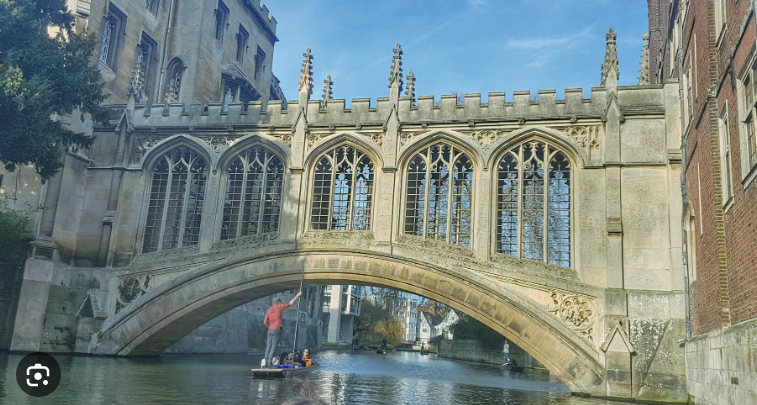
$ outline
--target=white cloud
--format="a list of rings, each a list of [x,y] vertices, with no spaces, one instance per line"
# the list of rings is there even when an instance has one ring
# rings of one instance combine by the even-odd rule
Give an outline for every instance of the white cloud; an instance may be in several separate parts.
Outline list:
[[[479,7],[484,6],[488,4],[488,1],[486,0],[469,0],[468,2],[471,6],[475,7]]]
[[[589,32],[589,28],[585,30],[573,35],[557,37],[543,37],[519,39],[508,39],[506,46],[509,48],[531,49],[532,50],[548,48],[561,47],[570,48],[576,45],[577,43],[590,37]]]

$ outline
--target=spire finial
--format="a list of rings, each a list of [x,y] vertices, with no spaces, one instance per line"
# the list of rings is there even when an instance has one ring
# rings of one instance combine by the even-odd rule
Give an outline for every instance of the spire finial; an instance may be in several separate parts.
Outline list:
[[[330,75],[327,75],[327,77],[324,81],[325,84],[323,94],[323,104],[326,105],[328,101],[329,100],[333,98],[332,95],[332,91],[331,87],[333,83]]]
[[[397,43],[397,47],[393,49],[394,53],[393,62],[390,74],[388,87],[392,87],[396,83],[401,93],[403,83],[402,80],[402,64],[401,57],[403,53],[401,47],[400,43]]]
[[[650,84],[649,69],[649,34],[645,32],[642,36],[644,43],[642,50],[641,61],[641,68],[639,69],[640,75],[638,78],[639,80],[637,84],[641,85]]]
[[[616,39],[617,35],[611,27],[606,37],[607,42],[606,49],[606,54],[602,68],[601,85],[604,86],[611,71],[614,69],[615,80],[619,79],[619,61],[617,56]]]
[[[306,53],[303,53],[304,59],[298,85],[298,92],[307,92],[307,94],[312,94],[312,61],[313,57],[311,53],[311,49],[308,47]]]
[[[413,103],[414,105],[415,99],[414,87],[415,77],[413,71],[414,70],[410,70],[407,76],[407,78],[406,95],[411,97],[411,103]]]

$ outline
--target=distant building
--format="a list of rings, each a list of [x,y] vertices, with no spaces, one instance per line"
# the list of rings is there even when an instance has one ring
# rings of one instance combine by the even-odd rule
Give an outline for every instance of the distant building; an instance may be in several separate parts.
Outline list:
[[[453,339],[453,332],[451,328],[459,319],[459,317],[454,310],[449,309],[446,315],[441,315],[429,312],[421,311],[419,306],[417,321],[417,329],[418,333],[416,341],[420,343],[428,343],[428,341],[440,335],[447,339]]]
[[[405,342],[415,342],[417,339],[417,318],[418,314],[417,309],[417,301],[414,299],[402,299],[398,305],[394,309],[392,315],[400,324],[404,331],[404,334],[402,338]]]
[[[360,316],[361,304],[361,287],[349,285],[329,285],[324,289],[323,304],[323,340],[327,343],[351,343],[353,338],[354,330],[356,322],[356,318]]]

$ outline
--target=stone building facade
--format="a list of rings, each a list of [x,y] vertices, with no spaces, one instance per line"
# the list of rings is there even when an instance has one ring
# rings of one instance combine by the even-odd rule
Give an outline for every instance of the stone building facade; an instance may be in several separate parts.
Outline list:
[[[670,22],[666,36],[670,51],[657,56],[670,66],[669,74],[659,81],[680,79],[684,201],[682,225],[684,229],[687,273],[689,340],[686,345],[687,387],[695,404],[734,404],[757,403],[757,265],[757,234],[753,217],[757,202],[755,139],[755,47],[757,43],[754,2],[727,0],[697,1],[678,0],[671,3],[659,20]],[[655,17],[650,12],[650,27]],[[665,1],[649,1],[653,3],[669,3]]]
[[[228,43],[248,38],[225,15],[224,5],[235,18],[264,18],[261,26],[241,22],[252,45],[256,26],[275,30],[275,21],[247,1],[204,2],[188,16],[187,38],[209,48],[181,59],[187,65],[176,100],[168,88],[170,74],[152,76],[179,55],[162,38],[171,36],[184,2],[156,2],[138,3],[146,28],[117,22],[136,12],[136,3],[113,0],[96,14],[115,17],[109,31],[93,17],[87,27],[103,34],[95,57],[115,74],[106,86],[112,114],[108,125],[89,128],[98,136],[91,150],[68,152],[63,170],[43,186],[30,177],[13,190],[44,206],[37,219],[33,256],[26,262],[11,350],[89,353],[103,355],[158,355],[189,335],[202,339],[202,325],[248,302],[295,288],[337,284],[386,286],[434,299],[486,323],[525,350],[578,393],[643,400],[685,400],[684,350],[676,343],[685,333],[684,267],[682,263],[680,118],[677,82],[620,86],[615,32],[609,31],[599,85],[584,94],[582,89],[568,88],[561,100],[553,89],[539,91],[538,101],[528,91],[492,92],[484,103],[479,93],[457,95],[416,96],[413,73],[403,74],[401,46],[395,47],[386,97],[353,99],[349,109],[326,88],[322,99],[312,99],[312,54],[305,52],[296,101],[273,101],[265,87],[255,87],[247,52],[237,77],[224,64],[238,57]],[[249,90],[238,78],[246,79],[262,98],[250,101],[240,95]],[[103,40],[114,32],[125,40],[122,47]],[[227,72],[239,86],[223,91]],[[216,39],[218,20],[223,39]]]

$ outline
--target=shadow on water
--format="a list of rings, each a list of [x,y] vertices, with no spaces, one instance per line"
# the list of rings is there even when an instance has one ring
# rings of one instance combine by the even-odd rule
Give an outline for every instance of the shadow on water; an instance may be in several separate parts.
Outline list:
[[[336,352],[317,353],[315,358],[323,364],[320,370],[303,377],[279,380],[254,380],[249,370],[260,365],[261,355],[165,355],[158,358],[111,358],[56,355],[63,374],[60,385],[54,393],[44,398],[29,397],[16,385],[15,370],[23,355],[0,353],[0,403],[27,404],[88,404],[111,403],[135,404],[150,403],[173,404],[205,403],[220,404],[279,404],[295,396],[318,399],[328,404],[483,404],[544,405],[595,405],[613,403],[607,401],[572,397],[566,386],[548,374],[512,373],[494,365],[481,365],[429,356],[421,356],[413,352],[392,352],[386,356],[367,351],[353,354]]]

